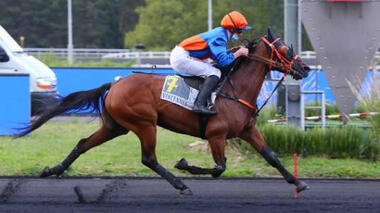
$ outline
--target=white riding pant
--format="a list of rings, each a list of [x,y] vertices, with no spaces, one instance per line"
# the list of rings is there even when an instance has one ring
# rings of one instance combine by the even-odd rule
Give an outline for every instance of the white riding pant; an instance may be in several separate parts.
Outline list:
[[[195,58],[190,56],[188,51],[179,46],[176,46],[172,51],[170,57],[170,63],[173,69],[178,71],[197,76],[204,77],[202,78],[208,77],[214,75],[220,78],[221,74],[220,70],[216,68],[212,65],[211,64],[201,60],[202,59]]]

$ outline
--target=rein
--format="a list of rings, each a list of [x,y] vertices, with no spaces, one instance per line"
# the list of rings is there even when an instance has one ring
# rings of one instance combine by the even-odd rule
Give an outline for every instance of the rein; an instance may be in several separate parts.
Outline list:
[[[254,110],[255,114],[257,114],[257,113],[256,109],[258,108],[252,105],[246,101],[238,97],[235,92],[235,88],[232,79],[230,78],[230,74],[233,72],[230,72],[226,78],[226,79],[230,85],[232,89],[233,96],[229,95],[228,93],[224,93],[221,91],[219,91],[219,95],[227,99],[229,99],[237,102],[242,104],[251,109]],[[224,84],[226,82],[223,82],[223,86]]]
[[[230,77],[230,73],[227,77],[228,81],[232,88],[233,96],[222,92],[218,93],[223,97],[238,102],[253,110],[256,116],[257,116],[262,109],[268,102],[285,78],[289,73],[292,74],[296,72],[292,67],[293,63],[294,63],[294,59],[290,61],[280,54],[274,45],[280,38],[275,39],[271,44],[264,36],[262,39],[271,49],[270,59],[256,54],[251,54],[247,56],[249,59],[253,60],[269,65],[269,71],[271,71],[273,66],[279,70],[279,71],[284,73],[284,75],[276,85],[268,98],[264,102],[262,106],[258,109],[246,101],[240,98],[236,95],[234,86],[232,81]],[[277,57],[281,62],[275,61],[273,59],[275,53]],[[294,58],[296,59],[298,56],[297,54]]]
[[[269,71],[271,71],[273,67],[277,68],[280,72],[283,72],[285,76],[289,74],[294,74],[297,72],[292,68],[294,61],[294,59],[296,59],[300,56],[296,55],[293,60],[290,61],[280,54],[276,48],[275,48],[274,44],[280,40],[280,38],[275,39],[273,42],[269,42],[265,37],[262,37],[263,42],[267,44],[271,49],[270,59],[254,54],[252,54],[248,56],[249,59],[264,63],[265,64],[269,65]],[[282,62],[274,61],[273,59],[275,54],[278,59]]]

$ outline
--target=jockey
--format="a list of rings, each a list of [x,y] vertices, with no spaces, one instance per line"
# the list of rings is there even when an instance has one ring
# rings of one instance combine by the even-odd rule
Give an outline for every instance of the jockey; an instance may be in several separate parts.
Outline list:
[[[217,112],[207,109],[207,100],[215,86],[216,86],[221,76],[221,71],[209,63],[203,60],[210,58],[216,62],[221,67],[227,66],[234,62],[237,57],[244,55],[248,55],[248,48],[243,47],[232,53],[226,48],[228,41],[232,40],[233,41],[238,39],[242,36],[243,30],[252,29],[248,24],[244,16],[240,13],[236,11],[232,11],[223,17],[221,23],[221,27],[218,27],[208,32],[203,33],[187,38],[177,45],[172,51],[170,57],[170,62],[173,68],[173,69],[193,75],[205,78],[204,83],[195,101],[193,111],[199,113],[211,115],[217,114]]]

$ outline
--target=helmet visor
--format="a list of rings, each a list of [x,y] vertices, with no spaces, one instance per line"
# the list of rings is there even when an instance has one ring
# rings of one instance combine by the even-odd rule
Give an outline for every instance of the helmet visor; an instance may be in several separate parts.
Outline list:
[[[235,29],[237,33],[241,34],[241,32],[242,34],[244,30],[248,30],[253,28],[249,26],[246,26],[246,27]]]

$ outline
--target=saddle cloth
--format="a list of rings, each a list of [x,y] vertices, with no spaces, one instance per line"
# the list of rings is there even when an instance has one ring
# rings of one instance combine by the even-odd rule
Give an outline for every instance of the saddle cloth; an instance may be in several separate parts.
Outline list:
[[[188,85],[183,77],[178,75],[172,75],[170,76],[166,76],[160,98],[180,106],[189,110],[192,110],[196,98],[199,92],[198,86],[193,86],[195,84]],[[216,92],[214,91],[208,99],[208,108],[211,109],[215,102],[216,96]],[[198,80],[190,80],[191,81],[196,81],[201,82]],[[193,77],[188,77],[191,78]]]

